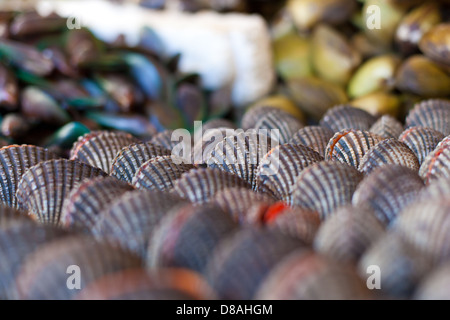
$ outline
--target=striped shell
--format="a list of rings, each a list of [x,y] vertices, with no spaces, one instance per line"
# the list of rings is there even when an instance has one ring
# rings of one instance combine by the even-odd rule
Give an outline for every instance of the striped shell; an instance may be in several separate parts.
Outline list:
[[[421,200],[435,199],[448,198],[450,197],[450,178],[443,178],[432,181],[429,185],[428,185],[424,188],[421,191],[418,198]]]
[[[432,152],[426,157],[421,166],[419,172],[420,176],[424,179],[427,184],[431,183],[431,182],[440,178],[450,178],[450,135],[442,140]]]
[[[183,174],[181,178],[176,181],[174,185],[173,192],[183,198],[187,199],[192,202],[199,203],[203,203],[208,201],[218,192],[227,188],[234,187],[250,188],[249,184],[237,176],[231,173],[216,169],[205,168],[191,170]]]
[[[413,110],[409,114],[406,119],[406,127],[418,126],[431,128],[435,130],[440,132],[446,136],[450,135],[450,101],[446,100],[436,99],[429,99],[421,102],[415,105]]]
[[[22,266],[21,271],[17,278],[17,286],[20,299],[47,300],[64,300],[73,298],[79,291],[71,288],[65,283],[71,283],[68,278],[70,274],[77,270],[81,273],[82,279],[80,285],[82,290],[90,283],[107,274],[130,268],[137,268],[142,266],[142,261],[136,256],[118,247],[105,243],[100,243],[95,241],[89,237],[79,237],[74,236],[65,238],[42,246],[33,253],[27,257]],[[77,268],[68,269],[72,266],[79,267]]]
[[[104,211],[100,215],[92,231],[95,236],[100,239],[107,239],[118,242],[123,246],[145,257],[149,238],[155,227],[166,214],[174,207],[186,203],[186,201],[173,194],[157,191],[135,191],[126,193],[115,201]]]
[[[354,168],[346,164],[338,162],[320,162],[309,167],[302,171],[298,177],[292,193],[292,203],[296,206],[310,209],[318,212],[322,220],[324,219],[340,206],[350,203],[354,192],[364,176]]]
[[[291,144],[299,144],[304,145],[311,148],[317,152],[323,157],[325,156],[325,150],[328,143],[333,136],[334,132],[327,128],[320,126],[306,126],[293,135],[292,139],[288,142]]]
[[[103,131],[94,135],[88,134],[79,138],[78,142],[75,143],[71,151],[71,160],[78,160],[95,167],[99,168],[108,173],[111,173],[112,165],[119,151],[123,148],[131,144],[139,142],[139,140],[130,134],[123,132],[115,132]]]
[[[268,130],[264,134],[281,144],[287,143],[292,138],[295,133],[303,127],[302,123],[294,117],[289,114],[285,113],[281,113],[277,110],[276,112],[272,110],[264,114],[257,122],[254,127],[258,133],[262,133],[262,130]]]
[[[317,252],[329,257],[336,261],[349,262],[356,263],[364,252],[384,233],[384,226],[374,215],[372,211],[359,207],[354,207],[349,205],[340,208],[321,225],[314,242],[314,247]]]
[[[424,127],[411,127],[403,132],[399,137],[399,140],[403,142],[414,152],[418,159],[420,166],[425,159],[436,147],[444,138],[443,134],[433,129]]]
[[[272,231],[261,229],[245,228],[227,239],[221,242],[214,252],[209,261],[205,270],[206,279],[218,295],[220,299],[231,299],[235,300],[252,299],[254,296],[258,287],[276,264],[285,256],[295,250],[303,247],[303,243],[296,239]]]
[[[0,149],[0,196],[1,202],[11,207],[16,207],[17,203],[16,194],[17,186],[23,174],[31,167],[43,161],[59,158],[58,156],[43,148],[31,145],[10,145]]]
[[[64,202],[61,217],[61,225],[67,228],[89,232],[99,218],[100,213],[109,206],[115,200],[126,192],[135,190],[132,186],[125,182],[112,177],[99,177],[85,181],[71,191],[69,195]]]
[[[229,129],[237,129],[236,125],[232,122],[230,120],[218,118],[216,119],[212,119],[207,121],[201,126],[201,130],[197,129],[196,129],[194,137],[196,140],[194,141],[199,141],[205,133],[211,130],[220,128]]]
[[[319,255],[306,251],[299,250],[293,253],[281,261],[266,278],[257,293],[256,299],[261,300],[355,300],[370,299],[371,296],[364,283],[358,276],[357,272],[353,268],[346,265],[342,265]]]
[[[180,141],[172,141],[172,135],[174,131],[172,130],[165,130],[152,137],[151,141],[149,142],[155,145],[160,146],[168,150],[172,150],[179,142]]]
[[[365,111],[361,109],[346,105],[340,105],[332,108],[328,110],[320,121],[321,126],[329,129],[334,132],[341,131],[347,129],[364,130],[368,130],[375,123],[376,119],[374,116]]]
[[[36,219],[43,223],[59,224],[63,203],[66,197],[68,197],[71,190],[79,185],[84,179],[88,179],[100,176],[106,176],[106,173],[99,169],[78,161],[60,159],[58,160],[50,160],[42,162],[30,168],[22,177],[18,185],[16,196],[19,208],[30,211],[30,214],[34,215]]]
[[[352,202],[355,207],[365,206],[372,209],[378,219],[385,224],[391,223],[401,212],[408,204],[415,200],[421,190],[424,186],[423,182],[415,172],[408,168],[397,165],[386,165],[376,170],[362,181],[355,192],[353,196]]]
[[[145,143],[140,143],[132,144],[123,148],[117,155],[113,162],[111,171],[111,175],[116,177],[121,180],[131,183],[134,176],[136,172],[143,163],[155,157],[159,156],[163,156],[170,155],[172,152],[160,146],[158,146],[147,142]]]
[[[194,168],[194,166],[190,164],[186,164],[184,160],[178,157],[169,155],[171,156],[162,156],[153,158],[144,163],[138,170],[133,178],[132,183],[136,188],[144,190],[157,190],[164,191],[172,188],[176,180],[182,176],[182,174]]]
[[[286,112],[277,108],[268,106],[262,106],[260,107],[253,107],[246,111],[242,118],[241,123],[241,128],[244,130],[253,129],[255,128],[257,123],[265,114],[269,113],[269,112],[277,115],[281,117],[288,116],[290,115]]]
[[[344,131],[337,132],[329,142],[326,148],[325,155],[325,160],[329,161],[330,160],[346,163],[356,168],[358,168],[364,155],[373,147],[384,139],[384,138],[369,132],[356,130],[342,130]]]
[[[260,162],[257,175],[257,188],[261,190],[267,190],[279,200],[290,202],[291,198],[292,189],[298,176],[302,170],[311,165],[318,162],[323,161],[323,157],[313,150],[308,147],[301,145],[284,144],[276,147],[266,154]]]
[[[202,272],[216,247],[226,236],[237,230],[237,225],[228,214],[223,211],[218,207],[213,205],[196,205],[190,204],[173,210],[165,217],[161,221],[152,234],[150,238],[147,254],[147,266],[151,268],[174,267],[187,268],[198,272]]]
[[[381,141],[372,148],[365,154],[360,163],[359,170],[367,174],[369,174],[377,168],[390,164],[395,164],[403,166],[415,171],[418,171],[420,166],[417,158],[413,151],[404,143],[393,138]]]
[[[403,131],[403,125],[396,119],[389,115],[383,115],[370,127],[369,131],[380,136],[384,138],[398,138]]]
[[[450,300],[450,263],[447,262],[441,266],[435,269],[424,278],[418,287],[414,295],[414,299],[419,300]]]
[[[223,140],[226,136],[234,134],[234,130],[230,130],[230,128],[217,128],[208,130],[204,133],[201,139],[198,139],[194,146],[193,155],[193,160],[192,158],[194,164],[206,164],[209,159],[211,158],[215,148],[217,144]]]

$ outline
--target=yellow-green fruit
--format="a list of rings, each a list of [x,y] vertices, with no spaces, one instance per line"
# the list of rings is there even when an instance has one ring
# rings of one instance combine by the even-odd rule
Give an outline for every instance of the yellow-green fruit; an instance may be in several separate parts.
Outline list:
[[[436,26],[427,32],[422,38],[420,42],[420,48],[425,55],[434,61],[450,66],[450,23],[446,23],[444,24],[440,24]]]
[[[305,122],[305,117],[303,113],[291,100],[284,96],[280,95],[274,95],[262,99],[258,101],[254,104],[250,106],[250,108],[259,107],[272,107],[280,109],[292,115],[296,118],[303,123]]]
[[[385,92],[376,92],[358,98],[351,101],[350,104],[355,107],[362,109],[368,112],[373,115],[390,115],[394,117],[398,116],[402,104],[400,98],[393,94]]]

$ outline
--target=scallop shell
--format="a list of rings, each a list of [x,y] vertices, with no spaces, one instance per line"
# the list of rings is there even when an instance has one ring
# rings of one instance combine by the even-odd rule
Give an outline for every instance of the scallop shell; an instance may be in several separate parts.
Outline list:
[[[414,295],[414,299],[419,300],[450,300],[450,263],[447,262],[441,266],[435,269],[429,274],[424,278],[418,287]]]
[[[59,158],[58,156],[43,148],[31,145],[10,145],[0,149],[0,196],[1,202],[11,207],[16,207],[17,203],[16,194],[17,186],[23,174],[31,167],[43,161]]]
[[[83,180],[100,176],[108,175],[100,169],[77,161],[62,159],[57,160],[50,160],[42,162],[30,168],[22,177],[18,185],[16,195],[19,209],[29,210],[31,215],[35,216],[38,221],[45,223],[58,224],[60,219],[63,203],[65,199],[73,188],[77,187]]]
[[[346,129],[363,130],[368,130],[375,123],[376,119],[374,116],[365,111],[361,109],[346,105],[340,105],[332,108],[328,110],[320,121],[320,125],[331,130],[331,131],[336,132],[341,131]]]
[[[166,130],[159,133],[153,137],[150,141],[152,144],[160,146],[172,152],[172,154],[182,157],[180,146],[184,148],[191,146],[192,141],[184,141],[183,137],[179,137],[175,134],[173,137],[174,131],[172,130]],[[178,137],[178,141],[177,138]]]
[[[278,111],[274,111],[272,110],[262,115],[255,125],[254,129],[259,133],[263,133],[263,129],[268,131],[264,134],[281,144],[287,143],[293,136],[295,133],[303,127],[303,124],[294,117],[288,114],[282,114]]]
[[[274,107],[264,106],[260,107],[255,107],[251,108],[247,111],[245,113],[243,116],[241,121],[241,125],[242,129],[246,130],[255,128],[257,123],[261,118],[261,117],[270,112],[275,114],[279,116],[279,117],[290,116],[290,114],[284,111]]]
[[[221,242],[211,257],[205,269],[205,275],[207,280],[218,295],[220,299],[245,300],[253,298],[258,287],[276,264],[285,256],[297,249],[302,248],[304,244],[299,240],[289,237],[277,232],[261,229],[246,228],[233,235],[227,239]]]
[[[185,164],[183,159],[175,156],[163,156],[159,157],[153,158],[143,164],[138,170],[133,178],[132,183],[136,188],[144,190],[158,190],[162,191],[173,188],[175,181],[182,176],[182,174],[194,168],[194,166],[190,164]]]
[[[367,152],[378,143],[385,139],[370,132],[349,129],[337,132],[329,142],[326,148],[325,155],[325,160],[339,161],[343,163],[346,163],[356,168],[358,168],[362,159]]]
[[[421,166],[419,172],[420,176],[424,179],[427,184],[431,183],[431,182],[440,178],[450,178],[450,135],[442,140],[432,152],[426,157]]]
[[[100,213],[109,206],[115,200],[126,192],[135,190],[132,186],[125,182],[112,177],[99,177],[85,181],[71,191],[68,197],[65,199],[61,215],[61,225],[67,228],[89,232],[99,218]]]
[[[256,300],[355,300],[370,299],[371,295],[364,283],[358,276],[357,272],[353,268],[346,265],[342,265],[313,253],[301,250],[293,253],[281,261],[270,273],[264,281],[256,295]]]
[[[430,152],[431,153],[436,147],[444,138],[443,134],[433,129],[424,127],[411,127],[403,132],[399,137],[399,140],[403,142],[414,152],[418,159],[420,166]]]
[[[322,220],[324,219],[340,206],[350,203],[354,192],[363,177],[362,173],[349,165],[338,162],[320,162],[307,168],[300,173],[293,188],[292,197],[292,203],[297,206],[310,209],[318,212]]]
[[[450,101],[446,100],[438,99],[429,99],[416,104],[413,109],[409,114],[406,119],[406,126],[409,127],[418,126],[431,128],[435,130],[440,132],[446,136],[450,135]]]
[[[311,148],[317,152],[323,157],[325,156],[325,150],[328,143],[333,136],[334,132],[324,127],[320,126],[306,126],[293,135],[292,139],[288,142],[291,144],[299,144],[304,145]]]
[[[81,273],[82,279],[80,285],[82,290],[90,283],[107,274],[130,268],[137,268],[142,266],[142,261],[136,256],[120,248],[107,243],[100,243],[89,237],[72,236],[42,246],[26,258],[18,275],[17,280],[17,286],[20,299],[45,300],[49,299],[54,300],[64,300],[73,298],[80,291],[71,289],[67,284],[70,273],[78,269],[69,269],[71,266],[76,266]]]
[[[106,239],[120,243],[124,247],[136,252],[143,257],[145,257],[149,238],[155,227],[166,214],[170,210],[176,206],[185,204],[186,201],[173,194],[157,191],[132,191],[124,194],[110,205],[105,211],[101,212],[92,232],[98,239]]]
[[[173,210],[164,218],[161,221],[152,234],[150,238],[147,254],[147,266],[151,268],[172,267],[177,267],[190,269],[199,272],[203,271],[207,263],[209,258],[219,243],[228,235],[237,230],[237,225],[228,214],[223,211],[218,207],[213,205],[196,205],[190,204]]]
[[[128,146],[123,148],[117,155],[113,162],[111,171],[111,175],[116,177],[121,180],[131,183],[133,178],[135,174],[143,163],[155,157],[159,156],[163,156],[170,155],[172,152],[164,148],[147,142],[148,143],[142,143],[132,144]]]
[[[411,149],[404,143],[397,140],[397,139],[392,138],[381,141],[372,148],[365,154],[360,163],[359,170],[366,174],[370,173],[377,168],[390,164],[397,164],[418,172],[420,167],[418,159]]]
[[[71,151],[71,160],[78,160],[95,167],[99,168],[108,173],[111,173],[112,165],[119,151],[123,148],[131,144],[139,142],[139,140],[130,134],[123,132],[115,132],[103,131],[94,134],[90,133],[79,138],[78,142],[74,145]]]
[[[173,192],[184,198],[196,203],[203,203],[208,201],[218,192],[227,188],[234,187],[250,188],[249,184],[237,176],[231,173],[216,169],[205,168],[191,170],[183,174],[181,178],[176,181],[174,185]]]
[[[408,168],[397,165],[387,165],[377,169],[370,175],[361,182],[353,196],[352,202],[355,207],[365,206],[373,210],[377,218],[385,224],[391,223],[401,212],[408,204],[415,200],[424,185],[417,173]]]
[[[194,146],[193,157],[193,163],[198,164],[205,164],[211,158],[215,148],[217,144],[223,140],[226,136],[234,134],[234,130],[230,130],[230,128],[214,128],[216,129],[211,129],[207,131],[203,134],[202,139],[198,139]]]
[[[302,170],[315,163],[323,161],[323,157],[313,150],[308,147],[301,145],[284,144],[276,147],[266,154],[260,162],[257,174],[257,189],[268,190],[275,198],[289,202],[291,201],[292,186],[294,186],[296,179]]]
[[[403,131],[403,125],[396,119],[389,115],[383,115],[370,127],[369,131],[380,136],[384,138],[398,138]]]
[[[384,234],[385,227],[375,216],[372,211],[359,207],[349,206],[342,207],[337,210],[323,223],[318,232],[314,242],[314,247],[317,252],[331,258],[336,261],[356,263],[364,252],[381,236]]]

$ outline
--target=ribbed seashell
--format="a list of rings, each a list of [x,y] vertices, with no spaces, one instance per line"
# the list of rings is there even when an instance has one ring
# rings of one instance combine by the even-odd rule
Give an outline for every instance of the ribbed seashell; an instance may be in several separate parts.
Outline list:
[[[202,139],[198,139],[194,145],[193,156],[192,162],[197,165],[204,164],[211,158],[215,148],[217,144],[223,140],[226,136],[235,134],[233,129],[223,127],[211,129],[205,132],[201,138]]]
[[[417,173],[408,168],[397,165],[387,165],[377,169],[362,181],[353,195],[352,204],[356,207],[365,206],[372,209],[378,219],[386,225],[391,223],[401,212],[408,204],[415,200],[421,190],[424,186],[423,182]]]
[[[257,132],[262,133],[264,129],[267,131],[266,135],[272,139],[277,140],[279,144],[287,143],[292,138],[295,133],[303,127],[302,123],[294,117],[289,114],[280,113],[279,111],[270,111],[261,116],[261,117],[257,122],[254,127]]]
[[[444,135],[440,132],[430,128],[424,127],[411,127],[402,132],[399,137],[399,140],[406,144],[414,153],[418,159],[420,165],[421,165],[429,153],[433,151],[439,143],[441,141],[444,139]]]
[[[50,242],[68,235],[68,233],[62,229],[47,225],[37,225],[33,223],[18,223],[11,224],[6,228],[0,228],[0,299],[12,299],[17,298],[14,281],[22,263],[26,258],[30,254],[39,248],[45,243]]]
[[[81,273],[82,278],[80,291],[90,283],[107,274],[130,268],[138,268],[142,266],[142,260],[137,256],[116,246],[106,243],[97,242],[91,237],[72,236],[42,246],[26,258],[17,277],[17,286],[19,299],[45,300],[49,299],[54,300],[64,300],[73,298],[79,291],[72,288],[66,284],[68,280],[68,275],[67,271],[70,266],[76,266]],[[71,269],[72,274],[77,269]]]
[[[276,264],[285,256],[297,249],[302,248],[304,244],[299,240],[276,232],[263,229],[245,228],[227,239],[221,242],[212,255],[205,269],[205,275],[207,280],[218,295],[219,299],[234,299],[232,300],[252,299],[254,296],[258,287]]]
[[[256,295],[256,300],[364,300],[371,299],[371,294],[353,267],[334,261],[308,251],[299,250],[291,254],[281,261],[270,273],[263,282]]]
[[[187,268],[198,272],[202,272],[216,247],[226,236],[237,230],[238,226],[232,219],[230,215],[221,210],[218,206],[208,204],[206,205],[197,205],[191,204],[174,209],[164,217],[155,229],[150,238],[147,254],[147,266],[150,268],[173,267]]]
[[[365,253],[361,258],[358,265],[360,275],[363,279],[367,279],[374,271],[373,266],[378,267],[379,275],[380,293],[387,297],[394,298],[405,298],[410,296],[421,279],[431,269],[432,265],[431,261],[410,245],[404,241],[399,235],[394,232],[388,232],[374,243]]]
[[[359,170],[367,174],[369,174],[377,168],[390,164],[397,164],[418,172],[420,166],[417,157],[409,147],[404,143],[393,138],[381,141],[372,148],[365,154],[360,163]]]
[[[447,262],[441,266],[435,269],[426,276],[421,282],[416,291],[414,295],[414,299],[419,300],[450,300],[450,263]]]
[[[367,152],[378,143],[385,139],[371,132],[349,129],[351,130],[344,130],[336,133],[329,142],[326,148],[325,155],[325,160],[331,160],[346,163],[356,168],[358,168],[362,159]]]
[[[261,160],[272,148],[276,147],[277,142],[264,135],[260,134],[257,132],[240,132],[226,137],[216,145],[211,158],[206,161],[209,168],[216,168],[234,174],[251,184],[252,188],[256,188],[257,182],[257,173],[259,164]]]
[[[155,145],[160,146],[168,150],[172,150],[179,142],[180,141],[172,141],[172,135],[174,131],[172,130],[167,130],[160,132],[151,138],[150,143],[151,143]]]
[[[449,198],[450,196],[450,178],[443,178],[432,181],[429,185],[428,185],[424,188],[421,191],[418,197],[418,201],[421,200],[440,199],[445,198]]]
[[[365,111],[361,109],[346,105],[340,105],[332,108],[328,110],[320,121],[320,125],[331,130],[331,131],[336,132],[341,131],[346,129],[363,130],[367,131],[374,124],[376,120],[374,116]]]
[[[322,220],[339,207],[350,203],[354,192],[360,182],[363,178],[363,174],[354,168],[346,164],[338,162],[319,162],[307,168],[300,173],[293,188],[292,197],[292,205],[310,209],[318,212]]]
[[[28,212],[15,209],[3,204],[0,204],[0,230],[8,228],[8,227],[17,223],[34,223],[34,221],[28,213]]]
[[[225,189],[216,193],[211,202],[215,204],[230,215],[234,221],[244,224],[248,223],[248,214],[253,205],[259,204],[268,207],[276,201],[274,198],[267,194],[254,192],[250,189],[239,187]]]
[[[428,184],[435,180],[442,178],[450,178],[450,135],[442,140],[432,152],[426,157],[421,166],[419,171],[419,175],[425,180],[426,184]]]
[[[186,199],[192,202],[199,203],[207,202],[218,192],[227,188],[234,187],[250,188],[249,184],[236,175],[231,173],[216,169],[206,168],[200,168],[191,170],[183,174],[181,178],[176,181],[174,185],[173,192]]]
[[[317,252],[327,256],[336,261],[356,263],[364,252],[384,233],[385,227],[375,216],[372,211],[361,207],[356,207],[349,205],[338,209],[321,225],[314,242],[314,247]]]
[[[197,128],[194,136],[197,142],[198,141],[199,141],[206,132],[211,130],[220,128],[231,129],[237,129],[236,125],[231,121],[226,119],[218,118],[217,119],[213,119],[206,121],[201,127],[201,131]]]
[[[435,130],[440,132],[446,136],[450,135],[450,101],[446,100],[438,99],[429,99],[421,102],[415,105],[413,110],[409,114],[406,119],[406,126],[409,127],[418,126],[431,128]]]
[[[85,136],[80,137],[77,143],[75,143],[71,151],[71,160],[78,160],[95,167],[99,168],[108,173],[111,173],[112,165],[119,151],[126,146],[139,142],[139,140],[128,133],[122,132],[117,132],[103,131],[94,135],[89,133]]]
[[[383,115],[370,127],[369,131],[380,136],[384,138],[398,138],[403,131],[403,125],[398,120],[393,117],[389,115]]]
[[[167,156],[162,156],[153,158],[144,163],[138,170],[133,178],[132,183],[137,189],[158,190],[162,191],[173,188],[174,182],[183,175],[182,174],[194,168],[194,166],[190,164],[186,164],[184,160],[178,157],[171,155]]]
[[[90,284],[74,298],[78,300],[190,300],[194,299],[199,300],[214,299],[215,295],[212,290],[203,278],[196,273],[185,269],[162,269],[151,271],[143,269],[129,269],[106,275]]]
[[[63,203],[66,197],[68,197],[71,190],[79,185],[84,179],[88,179],[100,176],[107,176],[107,174],[100,169],[78,161],[63,159],[57,160],[48,160],[40,163],[30,168],[22,177],[18,185],[16,195],[19,209],[29,210],[31,215],[34,215],[37,220],[43,223],[59,224]]]
[[[94,138],[95,137],[100,135],[107,131],[104,131],[99,130],[97,131],[92,131],[83,135],[82,137],[81,135],[73,145],[70,151],[70,158],[75,156],[80,150],[86,142]]]
[[[266,224],[269,229],[272,229],[289,236],[297,238],[309,245],[312,244],[320,225],[321,221],[318,212],[302,208],[286,208],[274,216],[273,215],[273,208],[270,208],[266,213]]]
[[[277,108],[268,106],[263,106],[259,107],[260,106],[251,108],[247,111],[246,111],[241,120],[241,127],[243,130],[254,129],[258,121],[266,114],[270,112],[271,112],[281,117],[288,115],[290,114],[286,112]]]
[[[267,190],[279,200],[290,202],[292,189],[299,174],[302,170],[311,165],[318,162],[323,161],[323,157],[315,151],[308,147],[301,145],[284,144],[276,147],[271,150],[264,157],[260,162],[257,174],[257,189]]]
[[[143,163],[155,157],[159,156],[163,156],[170,155],[171,151],[160,146],[156,145],[147,142],[143,143],[132,144],[123,148],[117,155],[113,162],[111,171],[111,175],[116,177],[121,180],[131,183],[133,178],[135,174]]]
[[[327,145],[329,141],[333,136],[334,132],[327,128],[320,126],[306,126],[293,135],[292,139],[288,142],[291,144],[299,144],[307,146],[311,148],[317,152],[323,157],[325,156],[325,150]]]
[[[99,239],[107,239],[118,242],[124,247],[128,248],[145,258],[149,237],[155,227],[166,214],[170,210],[176,206],[184,204],[188,202],[174,194],[153,190],[151,191],[136,191],[126,193],[116,200],[110,206],[100,213],[99,218],[91,232]]]
[[[407,242],[431,258],[436,262],[442,262],[448,260],[450,257],[450,198],[442,198],[440,199],[432,199],[416,202],[410,206],[404,209],[394,226],[396,232],[401,234],[402,238]]]
[[[31,145],[10,145],[0,149],[0,196],[1,202],[11,207],[16,207],[17,203],[16,194],[17,186],[23,174],[31,167],[43,161],[59,158],[58,156],[43,148]]]
[[[64,202],[60,221],[61,225],[67,228],[89,232],[99,218],[100,213],[108,207],[115,200],[126,192],[135,190],[132,186],[125,182],[112,177],[99,177],[85,181],[71,191],[69,195]]]

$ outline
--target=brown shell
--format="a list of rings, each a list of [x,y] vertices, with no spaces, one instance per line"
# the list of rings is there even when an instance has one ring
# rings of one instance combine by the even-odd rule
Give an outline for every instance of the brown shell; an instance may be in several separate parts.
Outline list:
[[[324,219],[340,206],[350,203],[354,192],[360,182],[363,178],[362,174],[354,168],[346,164],[338,162],[320,162],[309,167],[302,171],[298,177],[292,192],[292,201],[293,205],[313,210],[318,212],[322,220]]]
[[[72,149],[70,159],[80,161],[101,169],[110,174],[113,163],[118,153],[123,148],[131,144],[139,142],[139,140],[130,134],[123,132],[114,132],[104,131],[93,136],[88,132],[87,137],[83,136],[78,139],[79,143],[76,143]]]
[[[421,282],[416,291],[414,295],[414,299],[419,300],[450,300],[450,265],[448,262],[435,269],[426,276]]]
[[[385,224],[391,223],[401,212],[408,204],[415,200],[424,185],[417,173],[408,168],[397,165],[386,165],[376,170],[362,181],[353,195],[352,203],[356,207],[366,206],[374,211],[377,218]]]
[[[325,150],[328,143],[333,136],[334,132],[327,128],[320,126],[306,126],[293,135],[292,139],[288,142],[291,144],[299,144],[307,146],[311,148],[317,152],[323,157],[325,156]]]
[[[396,138],[396,139],[400,136],[403,131],[403,125],[398,120],[393,117],[389,115],[383,115],[370,127],[369,131],[380,136],[384,138]]]
[[[205,275],[207,280],[218,295],[220,299],[244,300],[253,298],[258,287],[276,264],[285,256],[297,249],[302,248],[304,244],[300,240],[275,232],[263,229],[245,228],[220,243],[211,257],[205,271]]]
[[[136,256],[116,246],[106,243],[97,242],[91,237],[72,236],[44,245],[27,257],[22,266],[21,271],[17,277],[17,283],[19,299],[47,300],[64,300],[73,298],[80,291],[71,289],[66,283],[70,283],[68,277],[77,269],[68,269],[72,266],[78,267],[81,274],[81,291],[86,286],[97,279],[107,274],[130,268],[137,268],[142,266],[142,261]]]
[[[175,156],[170,155],[166,156],[156,157],[149,160],[140,167],[133,178],[132,183],[136,188],[144,190],[157,190],[164,191],[172,188],[176,180],[182,176],[182,174],[194,168],[194,166],[190,164],[186,164],[184,160]]]
[[[174,131],[172,130],[167,130],[160,132],[151,138],[150,143],[151,143],[155,145],[160,146],[168,150],[171,150],[180,142],[176,141],[172,141],[172,135]]]
[[[211,158],[215,148],[217,144],[223,140],[226,136],[234,134],[234,130],[230,130],[230,128],[226,128],[222,127],[223,128],[217,128],[208,130],[203,134],[202,139],[198,139],[194,145],[192,162],[195,164],[205,164]]]
[[[450,135],[450,101],[441,99],[429,99],[416,104],[413,110],[409,114],[406,119],[406,126],[409,127],[418,126],[431,128],[435,130],[440,132],[446,136]]]
[[[325,160],[331,160],[346,163],[356,168],[358,168],[364,155],[373,147],[384,139],[381,137],[370,132],[350,129],[337,132],[329,142],[326,148],[325,155]]]
[[[279,111],[274,111],[272,110],[262,115],[255,125],[254,129],[259,133],[264,132],[261,130],[267,130],[267,133],[263,133],[280,144],[288,143],[295,133],[303,127],[303,124],[294,117],[289,114],[285,113],[281,113],[281,115]]]
[[[399,140],[403,142],[414,152],[418,159],[420,166],[425,159],[436,147],[444,138],[444,135],[440,132],[430,128],[424,127],[412,127],[407,129],[399,136]]]
[[[158,146],[147,142],[145,143],[140,143],[132,144],[123,148],[117,155],[113,162],[111,171],[111,175],[116,177],[121,180],[131,183],[134,176],[136,172],[143,163],[155,157],[160,156],[170,155],[172,152],[160,146]]]
[[[34,221],[28,213],[28,212],[9,207],[3,204],[0,204],[0,230],[5,229],[17,223],[34,223]]]
[[[191,170],[183,174],[181,178],[176,181],[174,185],[173,192],[184,198],[196,203],[203,203],[208,201],[218,192],[227,188],[234,187],[250,188],[249,184],[236,175],[231,173],[216,169],[206,168],[200,168]]]
[[[419,173],[421,177],[425,180],[426,184],[428,184],[435,180],[442,178],[450,178],[450,135],[441,141],[437,146],[425,159],[420,168]]]
[[[450,178],[442,178],[433,181],[428,185],[424,188],[421,191],[419,195],[418,200],[425,200],[436,199],[449,198],[450,196]]]
[[[89,232],[99,218],[100,213],[109,206],[115,200],[126,192],[135,190],[132,186],[125,182],[112,177],[99,177],[85,181],[71,191],[69,195],[64,202],[60,221],[61,225],[67,228]]]
[[[230,216],[215,205],[196,205],[190,204],[173,210],[164,217],[155,229],[150,238],[147,254],[147,266],[151,268],[174,267],[187,268],[198,272],[202,272],[206,265],[209,258],[217,246],[224,238],[237,230],[237,225]]]
[[[361,109],[357,108],[347,105],[340,105],[332,108],[328,110],[320,121],[321,126],[329,129],[333,132],[341,131],[346,129],[363,130],[367,131],[376,121],[376,117]]]
[[[333,213],[321,226],[314,241],[314,247],[317,252],[329,257],[336,261],[356,263],[364,252],[383,234],[385,229],[383,224],[376,218],[372,211],[361,207],[356,207],[348,205],[340,208]]]
[[[10,145],[0,149],[0,198],[1,202],[11,207],[16,207],[17,203],[16,194],[17,186],[23,174],[31,167],[43,161],[59,158],[58,156],[41,147],[30,145]]]
[[[63,203],[66,197],[68,197],[71,190],[79,185],[84,179],[88,179],[100,176],[106,176],[106,173],[99,169],[78,161],[63,159],[57,160],[48,160],[40,163],[30,168],[22,177],[18,185],[16,195],[18,203],[18,207],[25,210],[29,210],[32,215],[38,220],[43,223],[59,224]]]
[[[261,190],[268,190],[276,199],[291,202],[292,187],[294,186],[296,179],[302,170],[315,163],[323,161],[323,157],[313,150],[308,147],[301,145],[284,144],[276,147],[271,150],[264,157],[260,162],[257,174],[257,188]]]
[[[372,148],[365,154],[360,163],[359,170],[369,175],[374,169],[390,164],[397,164],[418,172],[420,166],[417,157],[409,147],[405,143],[401,142],[394,138],[381,141]]]
[[[262,107],[257,106],[257,107],[250,108],[250,109],[246,111],[242,118],[241,123],[241,127],[243,130],[254,129],[257,123],[261,118],[261,117],[270,112],[272,112],[282,117],[290,114],[284,111],[274,107],[266,106],[260,106]]]

